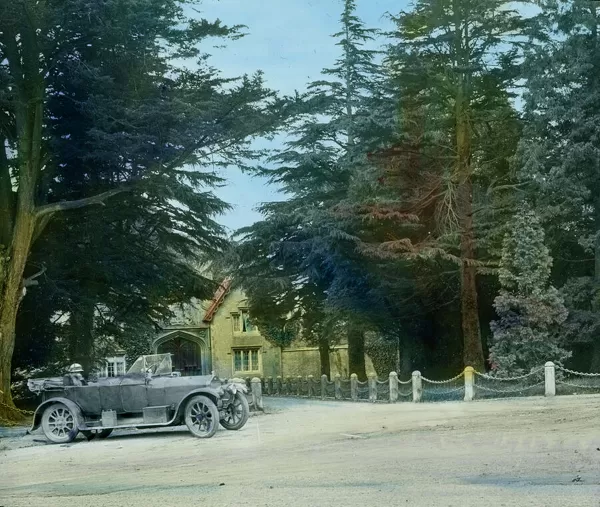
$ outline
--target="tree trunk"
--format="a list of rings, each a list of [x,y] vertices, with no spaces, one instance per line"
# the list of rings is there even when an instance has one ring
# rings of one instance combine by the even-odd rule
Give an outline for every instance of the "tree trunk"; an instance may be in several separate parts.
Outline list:
[[[69,328],[69,358],[72,363],[75,362],[81,364],[86,375],[90,374],[93,368],[95,359],[94,342],[94,302],[85,298],[77,307],[75,311],[71,313]]]
[[[600,287],[600,197],[596,197],[596,229],[597,227],[594,252],[595,262],[594,278],[597,287]],[[596,337],[595,341],[593,342],[592,359],[591,358],[590,372],[596,373],[600,373],[600,338]],[[600,308],[596,307],[591,308],[597,313],[600,313]]]
[[[367,380],[365,357],[365,339],[363,331],[351,328],[347,331],[348,345],[349,374],[355,373],[360,381],[363,381]]]
[[[412,374],[413,362],[414,347],[413,338],[403,333],[400,342],[400,348],[399,352],[400,356],[400,361],[398,374],[408,378]]]
[[[456,65],[460,72],[457,87],[455,110],[456,130],[456,152],[457,156],[455,174],[457,185],[456,203],[460,238],[461,276],[461,309],[463,340],[463,366],[471,366],[480,371],[484,371],[485,366],[479,318],[475,260],[475,238],[473,222],[472,144],[472,131],[470,119],[470,75],[466,69],[469,65],[470,53],[468,26],[464,26],[458,7],[455,4],[456,24],[455,34],[456,40]]]
[[[0,258],[0,389],[0,417],[10,420],[17,420],[21,418],[14,408],[10,389],[11,383],[11,365],[15,342],[16,317],[20,301],[23,294],[22,281],[26,263],[30,248],[35,221],[33,215],[33,209],[21,200],[15,223],[12,243],[5,257]]]
[[[458,137],[459,169],[459,184],[457,200],[460,231],[461,274],[461,310],[463,341],[463,360],[464,366],[471,366],[480,371],[484,371],[485,366],[479,319],[478,297],[476,281],[475,250],[475,243],[472,212],[472,185],[470,171],[470,149],[466,122],[459,121],[457,137]]]
[[[590,373],[600,373],[600,339],[596,338],[593,344],[592,354],[590,366]]]
[[[321,370],[321,375],[326,375],[329,380],[331,376],[331,369],[330,356],[329,343],[326,338],[320,338],[319,343],[320,366]]]

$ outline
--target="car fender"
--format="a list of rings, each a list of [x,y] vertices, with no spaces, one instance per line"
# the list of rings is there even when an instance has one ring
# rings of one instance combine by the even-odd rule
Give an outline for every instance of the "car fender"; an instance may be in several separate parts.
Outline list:
[[[215,404],[220,411],[222,404],[221,398],[221,394],[218,390],[208,387],[203,387],[191,391],[184,396],[177,406],[175,414],[180,414],[184,408],[186,403],[192,396],[197,395],[205,395],[215,402]]]
[[[55,397],[45,401],[39,405],[35,412],[33,420],[33,424],[30,430],[32,432],[39,428],[41,424],[42,414],[47,407],[55,403],[61,403],[67,406],[74,414],[77,422],[77,426],[79,430],[87,430],[88,428],[86,424],[80,407],[74,401],[61,397]]]

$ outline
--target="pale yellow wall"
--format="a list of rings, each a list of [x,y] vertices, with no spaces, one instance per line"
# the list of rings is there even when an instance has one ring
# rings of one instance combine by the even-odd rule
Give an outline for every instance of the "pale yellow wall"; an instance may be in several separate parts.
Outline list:
[[[214,315],[210,326],[213,363],[213,369],[218,376],[222,378],[236,376],[242,377],[247,376],[277,376],[279,369],[280,353],[279,348],[273,346],[256,331],[249,333],[234,333],[231,313],[239,313],[240,307],[244,306],[245,298],[242,292],[238,290],[232,290]],[[236,347],[260,347],[261,363],[261,369],[259,373],[242,373],[233,371],[233,359],[232,350]]]
[[[291,377],[312,375],[316,377],[320,376],[320,358],[318,349],[314,347],[296,347],[283,350],[283,377],[293,376]],[[330,353],[331,377],[339,374],[344,378],[348,378],[352,372],[349,372],[347,346],[342,345],[334,348]],[[371,360],[368,356],[365,357],[367,374],[375,373]]]
[[[221,378],[233,377],[258,376],[267,377],[309,375],[320,376],[320,361],[318,348],[308,347],[301,342],[295,343],[292,347],[281,350],[263,338],[258,331],[250,333],[234,333],[231,314],[239,312],[244,307],[245,299],[243,292],[239,290],[232,290],[227,296],[213,317],[210,328],[212,355],[212,370]],[[257,373],[234,372],[232,350],[236,347],[261,347],[261,371]],[[330,354],[332,376],[339,374],[345,378],[349,378],[347,349],[347,345],[342,345],[335,348]],[[375,373],[371,360],[366,356],[367,373]]]

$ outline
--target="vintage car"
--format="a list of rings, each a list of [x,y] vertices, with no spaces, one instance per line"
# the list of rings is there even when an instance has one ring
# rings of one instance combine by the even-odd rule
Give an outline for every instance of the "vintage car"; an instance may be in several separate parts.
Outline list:
[[[238,430],[244,426],[249,416],[249,406],[246,395],[248,389],[242,383],[231,381],[221,381],[212,375],[198,376],[184,376],[172,371],[171,354],[156,354],[139,357],[125,375],[86,382],[81,375],[72,371],[62,378],[32,379],[27,382],[29,390],[42,396],[42,401],[35,412],[32,432],[41,426],[46,437],[53,443],[65,443],[73,441],[80,432],[89,439],[96,437],[105,438],[116,428],[136,428],[140,429],[167,426],[185,425],[194,436],[208,438],[214,435],[220,423],[225,429]]]

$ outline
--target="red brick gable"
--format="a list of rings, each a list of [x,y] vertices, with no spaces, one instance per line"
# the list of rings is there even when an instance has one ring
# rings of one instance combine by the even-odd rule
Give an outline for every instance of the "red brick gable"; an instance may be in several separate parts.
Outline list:
[[[224,300],[226,296],[229,292],[231,285],[231,278],[226,278],[219,286],[203,319],[204,322],[211,322],[216,312]]]

